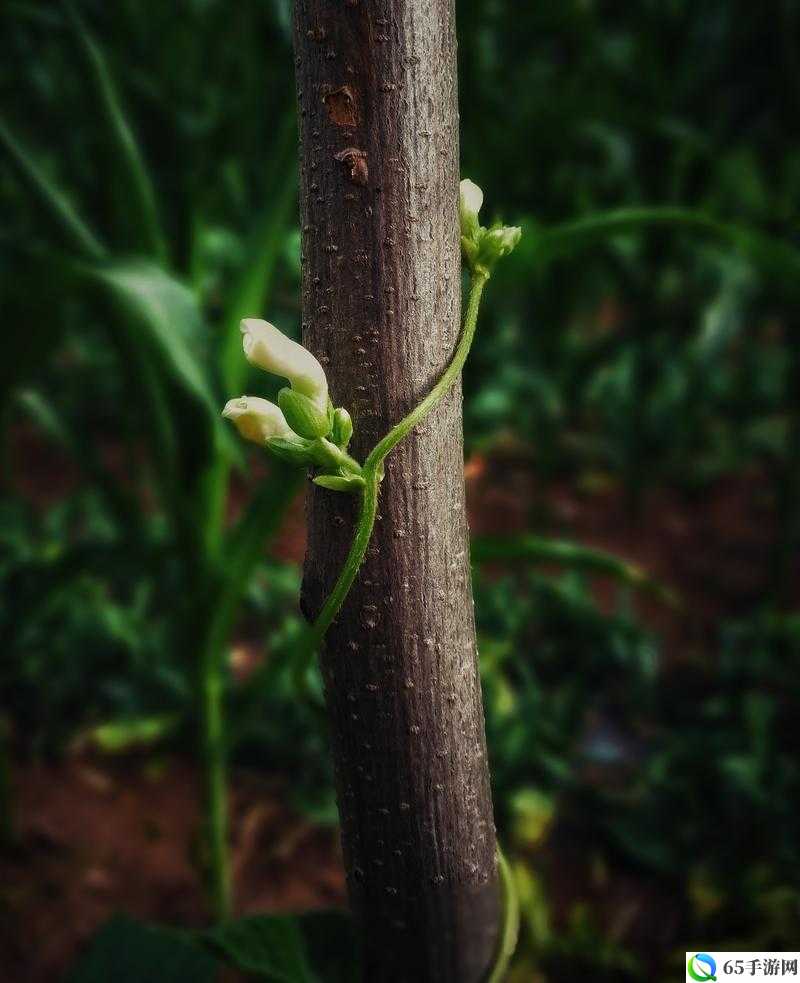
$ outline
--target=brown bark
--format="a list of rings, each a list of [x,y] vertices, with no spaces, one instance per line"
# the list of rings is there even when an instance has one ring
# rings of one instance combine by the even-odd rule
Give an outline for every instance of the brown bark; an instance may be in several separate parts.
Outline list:
[[[367,557],[322,654],[350,897],[364,940],[366,980],[475,983],[484,977],[496,944],[499,903],[492,814],[473,615],[464,491],[460,389],[458,385],[387,461],[378,519]],[[428,392],[448,362],[460,331],[460,268],[457,207],[458,151],[453,0],[296,0],[295,45],[301,136],[301,204],[303,235],[303,338],[326,367],[334,403],[349,408],[357,428],[352,451],[359,459]],[[309,539],[303,594],[305,612],[313,618],[342,566],[354,526],[355,500],[316,488],[309,498]]]

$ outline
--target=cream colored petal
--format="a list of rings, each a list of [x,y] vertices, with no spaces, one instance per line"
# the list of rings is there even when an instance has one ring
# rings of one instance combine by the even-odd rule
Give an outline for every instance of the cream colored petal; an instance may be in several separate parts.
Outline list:
[[[292,432],[280,408],[267,400],[258,397],[243,396],[228,401],[222,412],[223,417],[231,420],[245,439],[261,444],[272,437],[291,435]]]
[[[460,193],[460,207],[462,215],[470,215],[476,218],[482,206],[484,197],[482,189],[469,179],[463,179],[460,183],[459,189]]]
[[[285,335],[269,322],[260,319],[248,318],[241,321],[244,353],[249,362],[271,373],[288,379],[296,390],[312,399],[323,412],[327,411],[328,391],[327,381],[323,368],[317,359],[301,345]]]

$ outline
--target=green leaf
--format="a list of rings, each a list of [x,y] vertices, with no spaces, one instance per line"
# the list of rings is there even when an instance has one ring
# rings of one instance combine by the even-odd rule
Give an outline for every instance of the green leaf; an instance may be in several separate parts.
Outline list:
[[[87,952],[67,978],[67,983],[134,983],[214,983],[218,970],[217,965],[210,955],[177,933],[150,927],[123,916],[116,916],[99,931]]]
[[[162,262],[166,259],[167,251],[159,220],[154,189],[133,131],[127,120],[116,88],[101,47],[88,31],[85,24],[69,0],[65,0],[64,4],[86,60],[98,102],[103,112],[108,128],[107,145],[115,147],[120,167],[120,184],[124,189],[123,198],[133,236],[132,245],[145,251]]]
[[[592,214],[584,218],[549,228],[527,226],[520,253],[530,262],[545,263],[561,256],[573,256],[581,250],[606,240],[615,235],[639,231],[646,228],[660,226],[683,228],[696,231],[731,246],[761,272],[778,278],[790,285],[797,284],[800,277],[800,251],[789,242],[766,235],[748,227],[725,223],[698,210],[667,206],[625,208]]]
[[[240,969],[276,983],[317,983],[317,979],[310,966],[298,920],[287,916],[252,916],[215,927],[201,936],[207,945]]]
[[[750,268],[738,262],[725,264],[719,290],[714,299],[703,312],[701,330],[692,347],[691,354],[696,363],[696,370],[704,374],[717,365],[719,359],[730,346],[734,339],[745,330],[748,294],[752,291],[753,272]]]
[[[511,537],[474,537],[471,542],[471,553],[473,561],[477,563],[495,562],[527,562],[536,564],[551,563],[570,568],[612,576],[630,586],[652,595],[669,606],[676,607],[681,604],[675,592],[660,583],[637,564],[622,559],[600,550],[588,548],[565,540],[551,539],[529,535]]]
[[[34,159],[32,155],[16,138],[0,118],[0,144],[3,145],[22,178],[34,193],[44,212],[81,256],[88,259],[99,260],[105,255],[105,248],[85,221],[81,217],[69,198],[45,172]]]
[[[128,314],[133,317],[147,340],[157,351],[172,380],[204,407],[215,421],[219,418],[218,406],[197,353],[203,342],[204,328],[202,315],[194,296],[186,286],[150,261],[133,259],[90,268],[89,273],[105,286]]]
[[[151,457],[159,482],[162,499],[187,548],[198,549],[198,536],[206,531],[205,500],[207,476],[215,471],[207,466],[218,456],[236,456],[239,452],[232,434],[224,427],[216,400],[198,353],[203,347],[205,330],[199,306],[190,289],[149,260],[135,259],[82,268],[85,273],[105,289],[119,309],[121,323],[112,327],[121,355],[133,370],[133,398],[138,401],[137,410],[145,422],[152,445]]]
[[[111,754],[126,751],[133,747],[150,745],[173,733],[180,722],[180,716],[176,714],[163,714],[150,716],[134,717],[105,723],[92,728],[87,736],[101,751]]]

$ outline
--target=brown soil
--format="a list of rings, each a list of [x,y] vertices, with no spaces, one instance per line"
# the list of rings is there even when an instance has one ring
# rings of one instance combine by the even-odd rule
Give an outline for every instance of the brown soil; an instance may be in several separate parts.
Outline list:
[[[51,983],[59,978],[98,926],[118,909],[147,920],[198,927],[207,921],[199,879],[196,778],[192,765],[175,757],[129,757],[108,760],[75,755],[58,764],[37,764],[18,769],[13,777],[17,818],[17,844],[0,857],[0,979],[12,983]],[[283,780],[238,773],[232,783],[232,838],[237,910],[241,913],[299,911],[340,906],[345,902],[336,831],[311,827],[285,804]]]

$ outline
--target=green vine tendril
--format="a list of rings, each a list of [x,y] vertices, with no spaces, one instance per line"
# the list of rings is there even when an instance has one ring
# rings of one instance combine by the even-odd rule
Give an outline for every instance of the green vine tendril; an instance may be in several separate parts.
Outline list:
[[[453,356],[439,380],[424,399],[383,437],[367,457],[361,471],[364,485],[360,492],[360,508],[351,548],[338,578],[311,627],[308,639],[299,655],[297,668],[300,673],[304,673],[332,623],[340,611],[364,559],[375,523],[384,462],[391,451],[431,412],[452,386],[463,369],[474,339],[481,297],[489,274],[485,269],[472,273],[468,302],[461,335]]]

